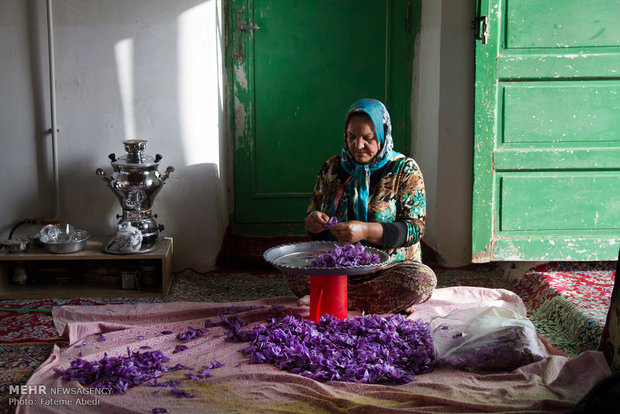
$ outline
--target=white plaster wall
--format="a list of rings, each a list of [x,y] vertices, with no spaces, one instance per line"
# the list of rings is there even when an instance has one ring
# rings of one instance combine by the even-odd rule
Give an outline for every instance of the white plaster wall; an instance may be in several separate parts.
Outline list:
[[[471,263],[471,204],[473,172],[474,59],[474,41],[470,24],[474,17],[475,2],[471,0],[422,0],[422,28],[420,36],[417,97],[417,113],[413,115],[417,126],[414,130],[413,145],[415,156],[423,172],[427,191],[428,221],[424,241],[438,253],[440,261],[447,266],[459,266]]]
[[[0,0],[0,78],[2,82],[0,105],[0,172],[5,184],[0,200],[0,238],[6,238],[13,225],[24,218],[57,218],[98,235],[112,235],[121,209],[117,199],[95,171],[98,166],[111,173],[108,153],[124,154],[122,140],[132,138],[148,139],[147,154],[163,154],[160,171],[170,164],[176,168],[155,200],[154,212],[158,214],[157,222],[165,226],[164,234],[175,238],[174,268],[193,267],[201,271],[213,267],[228,218],[228,202],[226,189],[225,142],[227,119],[224,113],[223,29],[221,0],[53,0],[56,71],[57,111],[59,138],[60,211],[56,211],[51,164],[50,136],[44,132],[50,128],[45,0]],[[34,229],[25,227],[19,230],[28,235]]]
[[[37,10],[29,7],[29,3],[18,0],[2,0],[0,9],[0,176],[3,182],[0,198],[0,224],[2,228],[2,238],[6,238],[10,229],[15,221],[22,218],[36,216],[46,208],[43,206],[52,194],[49,190],[49,180],[45,178],[48,172],[48,146],[43,144],[45,137],[44,130],[50,126],[43,123],[47,106],[45,100],[46,93],[45,74],[41,73],[41,51],[42,47],[37,25],[29,25],[30,21],[37,22],[41,17]]]

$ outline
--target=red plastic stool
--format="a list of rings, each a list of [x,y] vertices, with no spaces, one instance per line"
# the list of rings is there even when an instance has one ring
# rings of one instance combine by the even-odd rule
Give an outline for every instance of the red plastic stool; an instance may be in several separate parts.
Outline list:
[[[325,276],[315,276],[311,276],[310,293],[310,319],[317,323],[321,316],[328,314],[332,315],[337,318],[343,320],[348,317],[347,277],[347,275]]]

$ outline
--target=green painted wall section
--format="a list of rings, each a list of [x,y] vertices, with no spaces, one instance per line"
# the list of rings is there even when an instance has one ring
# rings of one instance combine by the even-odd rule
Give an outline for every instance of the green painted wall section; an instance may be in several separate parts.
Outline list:
[[[258,197],[291,197],[298,195],[307,207],[318,169],[331,154],[338,153],[342,145],[343,117],[349,105],[362,94],[386,98],[387,65],[385,57],[389,54],[384,34],[387,33],[386,5],[384,1],[366,0],[355,6],[348,1],[340,7],[331,7],[330,13],[325,13],[325,7],[301,0],[287,0],[284,8],[281,0],[255,1],[255,21],[263,27],[254,36],[254,96],[256,104],[254,115],[254,151],[252,159],[258,168],[254,168],[255,192]],[[255,211],[245,211],[241,206],[238,216],[245,221],[268,220],[273,217],[299,222],[305,215],[304,205],[294,211],[271,211],[271,204],[259,218]],[[349,16],[351,7],[363,9],[365,13],[357,14],[345,31],[340,29]],[[364,50],[368,53],[349,53],[351,48]]]

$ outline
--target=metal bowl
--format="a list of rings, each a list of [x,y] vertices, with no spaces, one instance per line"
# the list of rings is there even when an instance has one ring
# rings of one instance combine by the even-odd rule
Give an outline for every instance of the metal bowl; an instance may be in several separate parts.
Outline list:
[[[387,262],[389,258],[388,254],[381,250],[370,247],[364,248],[371,253],[378,255],[381,263],[376,264],[333,268],[311,267],[311,262],[317,255],[326,253],[335,249],[335,242],[318,241],[306,242],[282,245],[271,248],[264,252],[263,256],[266,261],[284,273],[315,276],[350,275],[357,275],[369,273],[374,271]]]
[[[48,243],[67,242],[73,240],[75,235],[75,230],[73,226],[69,224],[51,224],[45,226],[41,228],[40,233],[40,241],[44,243]]]
[[[52,253],[63,254],[76,252],[82,250],[86,245],[87,241],[90,237],[90,235],[87,231],[83,230],[75,230],[70,240],[68,241],[51,241],[43,243],[47,251]]]
[[[22,238],[12,239],[6,240],[2,242],[2,246],[10,253],[19,253],[27,250],[30,246],[30,241]]]

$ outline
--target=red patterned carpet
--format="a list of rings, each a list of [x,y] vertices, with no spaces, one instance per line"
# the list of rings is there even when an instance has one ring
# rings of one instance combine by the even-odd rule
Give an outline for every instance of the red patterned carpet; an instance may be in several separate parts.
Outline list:
[[[3,322],[0,328],[0,344],[9,344],[27,342],[53,342],[57,340],[57,334],[52,322],[51,312],[52,306],[67,305],[83,305],[85,306],[101,304],[102,301],[81,299],[42,299],[40,300],[10,301],[0,301],[0,316]]]
[[[515,287],[523,299],[528,300],[534,309],[538,309],[553,296],[560,296],[568,300],[590,317],[596,319],[599,324],[604,324],[604,317],[609,307],[614,280],[615,265],[612,261],[604,263],[581,263],[577,264],[557,263],[551,263],[533,268],[525,276]]]
[[[578,263],[550,263],[531,269],[523,277],[511,290],[518,294],[525,302],[530,318],[542,335],[552,338],[552,344],[573,356],[587,350],[597,349],[609,307],[614,283],[616,262],[604,262],[598,263],[580,262]]]

